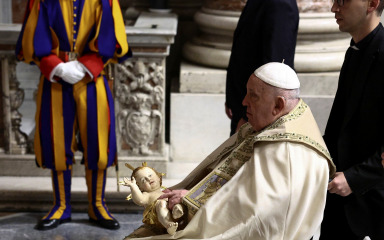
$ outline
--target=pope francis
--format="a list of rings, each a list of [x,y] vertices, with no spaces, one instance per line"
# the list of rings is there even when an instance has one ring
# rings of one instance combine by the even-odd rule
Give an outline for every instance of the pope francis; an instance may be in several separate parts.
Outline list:
[[[285,64],[272,62],[259,67],[250,77],[247,84],[247,93],[242,103],[247,107],[248,123],[242,126],[239,131],[227,140],[194,169],[183,181],[167,190],[160,198],[167,198],[170,209],[176,203],[183,203],[187,209],[188,223],[185,228],[177,231],[175,235],[163,234],[159,230],[147,225],[142,226],[124,239],[223,239],[282,240],[301,240],[318,239],[325,205],[328,181],[335,172],[335,168],[317,125],[309,107],[299,97],[300,82],[295,72]]]

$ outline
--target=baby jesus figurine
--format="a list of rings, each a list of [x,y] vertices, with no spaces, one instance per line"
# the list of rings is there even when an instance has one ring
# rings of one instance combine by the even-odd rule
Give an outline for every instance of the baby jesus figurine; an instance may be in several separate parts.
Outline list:
[[[178,223],[176,220],[181,218],[185,213],[181,204],[177,204],[173,207],[172,212],[167,207],[168,203],[167,199],[157,199],[163,194],[162,189],[162,177],[164,174],[158,172],[152,168],[147,166],[147,162],[144,162],[141,167],[135,168],[126,163],[125,166],[133,170],[131,180],[125,177],[124,181],[120,182],[120,185],[128,186],[131,190],[131,195],[134,203],[145,208],[143,215],[143,223],[154,225],[161,227],[165,227],[170,235],[174,235],[178,227]],[[130,196],[126,197],[129,201]]]

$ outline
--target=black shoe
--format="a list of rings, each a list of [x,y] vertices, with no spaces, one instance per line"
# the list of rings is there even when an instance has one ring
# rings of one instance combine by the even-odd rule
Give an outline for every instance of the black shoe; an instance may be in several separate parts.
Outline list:
[[[120,226],[117,220],[113,219],[109,220],[105,219],[100,219],[96,220],[91,218],[89,218],[89,222],[99,225],[101,227],[112,230],[115,230],[120,228]]]
[[[53,229],[57,227],[61,224],[63,223],[70,222],[71,220],[71,218],[67,218],[69,219],[44,219],[39,221],[35,227],[35,229],[40,230],[46,230]]]

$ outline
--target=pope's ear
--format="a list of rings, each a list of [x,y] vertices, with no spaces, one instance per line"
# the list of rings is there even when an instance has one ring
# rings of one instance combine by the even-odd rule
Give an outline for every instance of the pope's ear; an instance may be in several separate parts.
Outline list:
[[[286,105],[286,99],[282,96],[277,96],[276,100],[275,101],[275,106],[272,113],[273,113],[274,116],[278,115],[282,112]]]

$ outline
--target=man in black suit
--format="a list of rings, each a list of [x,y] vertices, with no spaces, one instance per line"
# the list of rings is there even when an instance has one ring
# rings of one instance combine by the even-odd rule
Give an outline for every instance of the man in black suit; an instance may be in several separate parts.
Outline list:
[[[384,168],[381,162],[381,156],[384,150],[384,30],[380,20],[380,16],[383,10],[384,2],[380,0],[334,0],[332,8],[340,31],[349,33],[352,37],[351,44],[346,54],[340,74],[338,88],[325,132],[324,138],[338,171],[328,185],[329,190],[323,223],[321,239],[327,240],[338,239],[364,239],[367,235],[373,240],[384,240]]]
[[[239,127],[247,121],[246,110],[242,103],[246,93],[246,84],[253,71],[264,64],[270,62],[283,62],[293,68],[294,66],[294,58],[298,28],[299,14],[296,0],[248,0],[239,19],[237,27],[234,33],[231,55],[227,70],[226,91],[226,102],[225,106],[227,115],[231,120],[231,135],[233,135]]]

